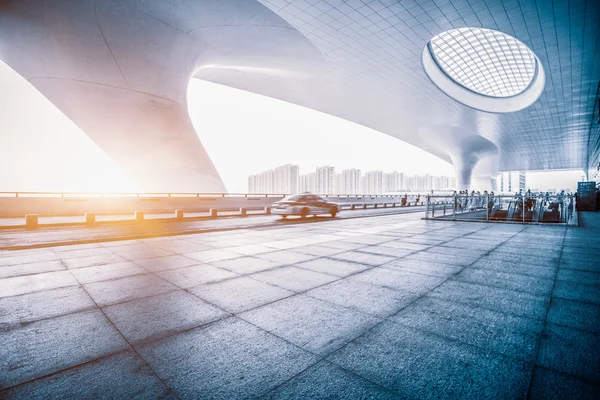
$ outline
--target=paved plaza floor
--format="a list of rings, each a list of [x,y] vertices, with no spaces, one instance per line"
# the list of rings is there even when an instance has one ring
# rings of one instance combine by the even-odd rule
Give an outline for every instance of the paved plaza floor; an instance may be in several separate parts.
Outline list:
[[[0,252],[0,398],[97,398],[316,399],[320,398],[361,399],[597,398],[600,386],[600,214],[584,214],[581,228],[418,220],[409,215],[393,215],[147,239]]]

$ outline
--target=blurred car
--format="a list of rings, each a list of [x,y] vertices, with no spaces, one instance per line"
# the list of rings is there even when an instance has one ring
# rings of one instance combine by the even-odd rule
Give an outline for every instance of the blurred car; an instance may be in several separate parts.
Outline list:
[[[273,203],[271,210],[272,214],[280,215],[284,218],[291,215],[297,215],[303,218],[307,217],[308,215],[329,214],[334,218],[340,210],[339,204],[327,201],[316,195],[308,193],[303,194],[298,194],[286,197],[277,202]]]

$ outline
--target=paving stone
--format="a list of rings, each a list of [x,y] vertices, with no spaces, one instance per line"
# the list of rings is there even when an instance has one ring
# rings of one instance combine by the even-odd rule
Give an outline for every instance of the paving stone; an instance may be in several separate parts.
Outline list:
[[[173,254],[166,250],[159,248],[146,248],[137,250],[119,250],[115,248],[114,252],[124,258],[130,261],[138,261],[144,259],[160,257],[171,255]]]
[[[17,296],[0,298],[0,332],[18,327],[22,324],[39,320],[72,313],[89,309],[96,308],[95,304],[83,288],[76,286],[66,287],[21,295]]]
[[[445,278],[447,278],[461,271],[465,267],[420,260],[413,260],[399,259],[382,265],[383,268],[396,269],[403,271],[435,276]]]
[[[571,269],[559,268],[556,279],[560,281],[565,281],[579,283],[589,284],[600,285],[600,272],[595,272],[575,270]]]
[[[430,292],[430,296],[456,302],[470,305],[539,320],[544,320],[546,313],[549,300],[548,296],[541,296],[528,293],[458,281],[448,280]]]
[[[176,286],[186,289],[200,284],[219,281],[236,277],[238,275],[232,272],[207,264],[203,264],[195,266],[165,271],[155,274]]]
[[[562,326],[555,325],[551,323],[547,323],[543,334],[537,361],[538,364],[544,367],[597,382],[600,382],[600,357],[598,357],[598,349],[600,349],[600,334]]]
[[[342,240],[338,241],[334,241],[320,244],[325,247],[327,247],[349,251],[354,250],[365,247],[367,245],[360,243],[355,243],[349,242]]]
[[[411,399],[506,398],[514,399],[526,397],[533,365],[498,354],[492,353],[392,322],[384,322],[327,358],[332,362],[392,391],[409,394]]]
[[[452,256],[444,254],[430,252],[427,250],[419,252],[409,255],[404,258],[406,260],[419,260],[437,263],[443,263],[456,266],[467,266],[473,263],[481,257],[477,256],[471,256],[467,255],[459,256]]]
[[[469,249],[448,247],[442,246],[433,246],[429,248],[428,247],[427,252],[436,253],[447,255],[452,257],[456,256],[461,257],[466,257],[470,259],[473,258],[477,259],[480,258],[489,252],[486,250]]]
[[[600,285],[594,285],[581,283],[562,281],[556,281],[553,294],[556,297],[571,300],[591,303],[600,305]]]
[[[326,354],[355,338],[380,321],[380,319],[310,297],[301,295],[296,295],[238,315],[242,318],[288,341],[313,353]]]
[[[330,282],[339,279],[338,277],[291,266],[286,267],[281,267],[258,273],[252,275],[252,278],[261,281],[278,286],[282,288],[299,292],[307,290]]]
[[[296,264],[295,266],[299,268],[309,269],[310,270],[335,276],[344,277],[367,269],[370,267],[364,264],[359,264],[351,262],[327,258],[320,258]]]
[[[95,247],[93,248],[85,248],[81,249],[81,248],[76,249],[67,251],[56,252],[56,254],[59,258],[63,260],[73,258],[78,258],[91,256],[106,255],[112,253],[109,249],[102,247]]]
[[[271,248],[275,251],[276,250],[283,250],[296,248],[305,246],[305,244],[286,240],[271,240],[273,241],[263,242],[262,244],[263,246]]]
[[[366,245],[375,245],[387,242],[394,240],[394,238],[380,235],[364,235],[362,236],[351,237],[344,239],[345,242],[361,244]]]
[[[279,264],[280,265],[290,265],[306,261],[317,258],[316,256],[296,252],[288,250],[282,250],[269,253],[265,253],[257,255],[256,257],[265,260],[271,261]]]
[[[240,258],[211,262],[211,265],[231,271],[237,274],[244,275],[266,270],[274,268],[283,265],[282,263],[254,257],[240,257]]]
[[[442,244],[444,246],[456,248],[473,249],[486,251],[490,251],[494,249],[497,245],[497,244],[486,242],[486,241],[458,238],[453,240],[452,240]]]
[[[92,256],[62,260],[63,263],[67,268],[72,269],[95,266],[118,263],[128,261],[122,256],[115,254],[106,254],[102,255]]]
[[[530,362],[535,362],[539,337],[543,328],[542,322],[489,310],[427,297],[423,297],[409,305],[398,313],[390,317],[390,321],[427,331],[485,349],[490,350]]]
[[[331,256],[330,258],[347,261],[364,264],[372,266],[378,266],[396,259],[395,257],[385,256],[367,253],[363,253],[356,251],[350,251]]]
[[[567,300],[555,297],[553,297],[547,317],[547,321],[560,325],[565,325],[571,327],[598,333],[600,333],[600,305]]]
[[[294,248],[294,252],[322,257],[324,256],[328,256],[340,253],[345,250],[328,247],[321,245],[310,245]]]
[[[515,263],[522,263],[532,265],[542,265],[555,266],[559,264],[560,259],[558,255],[554,255],[550,254],[546,256],[529,256],[525,250],[522,254],[511,254],[509,255],[505,253],[492,251],[491,253],[485,256],[486,259],[493,260],[497,260],[504,261],[509,260]],[[531,245],[529,242],[524,245],[524,248]]]
[[[391,289],[381,286],[368,284],[363,282],[347,279],[343,279],[306,292],[306,295],[316,298],[361,312],[383,318],[387,317],[405,306],[419,296],[412,293]]]
[[[20,264],[0,267],[0,279],[11,277],[21,276],[26,275],[30,275],[47,272],[52,272],[66,269],[66,268],[61,261],[43,261],[41,262],[32,263],[26,264]]]
[[[245,255],[254,255],[264,253],[273,252],[273,248],[268,247],[254,244],[247,244],[245,245],[237,246],[229,248],[226,250]]]
[[[410,254],[414,253],[414,250],[403,249],[383,246],[384,245],[371,245],[373,246],[368,246],[358,249],[357,252],[368,253],[379,255],[385,255],[396,258],[400,258]]]
[[[549,295],[553,287],[554,281],[550,279],[545,279],[538,277],[534,277],[489,270],[470,268],[465,268],[452,279],[484,285],[488,285],[513,290],[526,292],[538,295]]]
[[[571,259],[561,259],[560,264],[560,269],[570,269],[586,271],[595,272],[597,273],[600,272],[600,264],[597,260],[589,261],[591,260],[586,261]]]
[[[185,254],[186,257],[205,263],[210,263],[210,262],[237,258],[242,256],[241,254],[221,249],[215,249],[213,250],[209,250]]]
[[[432,289],[444,281],[444,278],[420,274],[394,269],[388,269],[383,267],[379,267],[351,276],[349,279],[386,287],[392,289],[404,291],[417,294],[422,294]]]
[[[178,290],[121,304],[105,307],[104,312],[117,328],[126,338],[131,343],[154,339],[186,330],[218,319],[227,315],[225,312],[191,294]]]
[[[534,372],[531,384],[529,398],[533,400],[546,400],[550,399],[561,400],[571,400],[575,399],[584,400],[593,400],[597,399],[600,392],[600,384],[582,380],[572,376],[538,366],[536,366]]]
[[[84,284],[84,288],[99,306],[109,305],[151,296],[178,289],[177,287],[162,279],[150,274],[146,274],[92,283],[88,284]]]
[[[10,252],[4,256],[0,257],[0,267],[22,264],[28,264],[47,261],[51,261],[58,260],[58,258],[54,252],[50,251],[46,251],[42,252],[36,252],[32,254],[21,254],[17,255],[17,253]]]
[[[206,284],[193,287],[189,289],[190,292],[232,313],[237,313],[251,309],[295,294],[294,292],[253,279],[246,277],[233,278],[225,281]]]
[[[139,265],[141,267],[150,272],[156,272],[181,268],[187,267],[200,264],[198,261],[181,255],[169,255],[171,256],[158,257],[146,259],[138,260],[134,260],[135,264]]]
[[[0,387],[7,388],[43,376],[113,353],[120,351],[128,347],[126,342],[107,319],[100,310],[92,310],[58,317],[35,322],[21,328],[0,333],[0,340],[3,344],[0,348]]]
[[[93,361],[71,369],[15,387],[5,392],[0,393],[0,396],[12,399],[57,399],[114,398],[143,399],[161,399],[169,397],[169,390],[143,361],[132,351],[125,351],[111,356]]]
[[[554,279],[558,266],[556,265],[534,265],[519,263],[515,263],[509,260],[502,261],[498,260],[491,260],[486,258],[482,258],[468,267],[473,268],[498,271],[513,274],[525,275],[547,279]]]
[[[385,399],[398,399],[399,395],[385,389],[354,374],[348,372],[327,362],[321,362],[316,365],[308,369],[268,394],[263,398],[268,399],[296,399],[300,400],[309,399],[370,399],[374,400]]]
[[[418,251],[419,251],[427,248],[431,246],[421,244],[404,242],[403,240],[394,240],[394,241],[382,243],[380,246],[383,247],[389,247],[399,249],[403,249],[411,251],[411,252]]]
[[[44,273],[0,279],[0,298],[18,295],[62,287],[78,285],[78,283],[68,270]]]
[[[237,318],[233,317],[202,327],[198,328],[138,347],[142,356],[174,392],[179,398],[197,398],[199,393],[210,394],[211,399],[237,399],[257,396],[266,393],[299,373],[316,361],[314,356],[289,343]]]
[[[122,262],[120,263],[110,264],[74,269],[70,271],[81,284],[89,283],[111,279],[124,277],[133,275],[146,274],[146,270],[131,262]]]

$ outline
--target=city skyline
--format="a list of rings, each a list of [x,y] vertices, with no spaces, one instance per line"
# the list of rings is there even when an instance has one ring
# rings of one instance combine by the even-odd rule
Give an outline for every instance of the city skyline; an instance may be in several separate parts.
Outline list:
[[[384,172],[380,170],[366,171],[363,175],[360,169],[355,168],[345,169],[338,173],[333,165],[318,166],[313,173],[300,174],[299,165],[285,164],[248,177],[247,193],[252,194],[288,194],[309,192],[322,195],[339,194],[345,195],[397,193],[402,192],[428,192],[432,190],[453,190],[455,186],[455,177],[429,175],[408,175],[402,172],[395,171],[391,172]],[[288,187],[289,191],[280,189]]]

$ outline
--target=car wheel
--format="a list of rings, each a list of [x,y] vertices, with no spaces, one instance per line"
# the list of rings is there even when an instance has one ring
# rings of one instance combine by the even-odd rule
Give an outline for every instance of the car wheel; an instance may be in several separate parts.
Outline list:
[[[301,218],[306,218],[308,215],[309,210],[306,208],[304,208],[302,209],[300,214]]]
[[[331,216],[334,217],[336,216],[338,211],[336,207],[332,207],[330,211]]]

